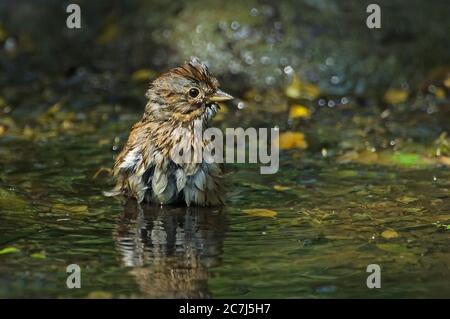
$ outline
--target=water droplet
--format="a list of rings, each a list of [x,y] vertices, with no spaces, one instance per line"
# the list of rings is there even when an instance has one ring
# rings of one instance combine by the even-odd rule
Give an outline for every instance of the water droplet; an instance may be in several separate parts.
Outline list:
[[[218,25],[221,30],[226,30],[228,28],[228,24],[226,22],[222,21],[218,23]]]
[[[285,57],[281,57],[280,59],[280,63],[281,65],[285,65],[288,64],[288,59]]]
[[[235,21],[233,21],[230,26],[231,26],[231,29],[235,31],[236,31],[240,26],[239,22]]]
[[[240,72],[241,70],[241,66],[238,62],[234,61],[233,61],[229,63],[229,69],[231,73],[236,74]]]
[[[339,83],[340,82],[340,78],[339,77],[335,75],[336,76],[332,76],[331,79],[331,83],[335,85]]]
[[[270,63],[270,58],[267,56],[262,56],[260,60],[262,64],[266,65]]]
[[[250,65],[254,63],[254,59],[251,52],[245,52],[244,55],[244,59],[246,63]]]
[[[428,91],[431,93],[435,93],[437,88],[436,87],[435,85],[429,85],[428,87]]]
[[[269,17],[273,16],[274,12],[274,9],[271,7],[267,5],[263,7],[263,11],[264,15]]]
[[[286,66],[283,71],[284,71],[284,73],[288,75],[292,75],[294,73],[294,69],[289,65],[290,66]]]
[[[390,110],[387,109],[385,110],[381,113],[381,118],[385,119],[385,118],[389,117],[390,113]]]
[[[318,104],[320,106],[325,106],[326,104],[326,100],[324,99],[319,99]]]
[[[246,105],[245,104],[245,103],[241,101],[241,102],[238,103],[237,106],[238,109],[244,109]]]
[[[170,38],[171,36],[171,31],[167,29],[165,29],[162,34],[163,34],[163,37],[166,38]]]
[[[15,39],[10,37],[6,40],[4,45],[4,49],[9,52],[14,52],[16,50],[17,44],[16,40]]]
[[[341,104],[345,104],[344,105],[348,103],[349,103],[349,99],[346,97],[342,97],[341,100]]]
[[[258,14],[258,9],[256,8],[252,8],[250,11],[250,15],[253,16],[257,16]]]
[[[267,76],[265,79],[265,83],[268,85],[273,85],[275,82],[275,78],[272,76]]]
[[[437,112],[438,110],[436,106],[435,105],[431,105],[426,109],[428,110],[426,110],[428,114],[432,114]]]
[[[402,83],[401,86],[401,88],[405,90],[409,90],[409,84],[407,83]]]
[[[327,66],[331,66],[334,65],[334,59],[332,57],[328,57],[325,62],[325,63]]]
[[[331,100],[329,100],[327,106],[328,104],[328,107],[332,108],[336,105],[335,101]]]

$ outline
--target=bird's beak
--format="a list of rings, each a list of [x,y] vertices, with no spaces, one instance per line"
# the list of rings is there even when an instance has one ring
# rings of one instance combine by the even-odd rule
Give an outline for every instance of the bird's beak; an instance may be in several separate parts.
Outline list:
[[[222,102],[234,99],[233,96],[230,95],[218,89],[215,93],[208,97],[208,101],[211,102]]]

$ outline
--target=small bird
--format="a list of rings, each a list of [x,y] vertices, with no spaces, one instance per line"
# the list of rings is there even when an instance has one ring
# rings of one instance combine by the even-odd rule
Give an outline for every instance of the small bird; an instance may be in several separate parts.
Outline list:
[[[195,57],[181,66],[170,70],[153,81],[145,95],[148,99],[142,119],[133,126],[127,142],[115,161],[113,172],[116,182],[115,188],[109,192],[105,192],[106,196],[122,195],[135,198],[139,204],[144,201],[161,205],[176,204],[203,206],[223,205],[223,192],[222,181],[223,165],[219,163],[208,163],[203,159],[196,158],[210,142],[203,139],[203,134],[194,133],[199,129],[203,132],[219,108],[218,102],[232,100],[232,96],[220,90],[218,80],[210,74],[208,67]],[[170,154],[181,147],[192,151],[189,161],[175,162]]]

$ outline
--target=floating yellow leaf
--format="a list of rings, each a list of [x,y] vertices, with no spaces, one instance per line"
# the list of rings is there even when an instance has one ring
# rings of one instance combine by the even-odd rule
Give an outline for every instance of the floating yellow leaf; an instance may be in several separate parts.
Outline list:
[[[14,247],[7,247],[0,250],[0,255],[2,255],[10,253],[14,253],[19,251],[20,250]]]
[[[6,127],[0,124],[0,136],[4,135],[6,132]]]
[[[272,218],[276,217],[277,213],[275,211],[267,209],[246,209],[242,211],[249,215],[259,217],[268,217]]]
[[[311,114],[310,115],[310,110],[306,107],[302,105],[296,104],[297,105],[292,105],[289,113],[289,117],[292,118],[309,118]]]
[[[279,139],[279,147],[282,149],[291,149],[295,148],[306,149],[308,146],[303,133],[299,132],[297,132],[287,131],[280,134]]]
[[[63,121],[60,126],[62,130],[68,130],[74,127],[73,121],[72,123],[70,120],[63,120]]]
[[[439,159],[440,163],[441,163],[447,166],[450,166],[450,157],[445,156],[441,156]]]
[[[118,33],[118,28],[116,24],[112,23],[110,23],[105,27],[97,38],[96,40],[97,44],[101,44],[101,45],[110,43],[112,41],[115,39]]]
[[[50,114],[56,114],[61,111],[62,104],[63,103],[60,102],[56,103],[49,108],[48,107],[47,113]]]
[[[440,99],[444,99],[446,97],[445,90],[441,88],[435,88],[437,89],[433,92],[436,98]]]
[[[299,99],[303,98],[304,99],[313,100],[317,99],[320,95],[320,91],[319,87],[313,84],[301,81],[299,77],[294,76],[292,82],[286,87],[285,94],[289,97],[293,99]]]
[[[385,93],[384,97],[384,101],[387,103],[392,104],[399,104],[405,102],[407,99],[409,94],[407,90],[401,89],[390,89]]]
[[[448,88],[450,88],[450,73],[445,80],[443,82],[444,86]]]
[[[383,231],[381,234],[382,237],[386,239],[398,238],[399,236],[399,235],[395,230],[391,230],[390,229]]]
[[[23,127],[22,135],[27,138],[32,138],[34,135],[34,131],[30,126],[26,125],[25,125],[24,129]]]
[[[274,185],[273,188],[278,191],[283,191],[291,189],[290,187],[281,185]]]
[[[136,71],[132,74],[132,78],[133,80],[138,82],[149,81],[149,79],[155,76],[155,73],[152,71],[148,69],[141,69]]]

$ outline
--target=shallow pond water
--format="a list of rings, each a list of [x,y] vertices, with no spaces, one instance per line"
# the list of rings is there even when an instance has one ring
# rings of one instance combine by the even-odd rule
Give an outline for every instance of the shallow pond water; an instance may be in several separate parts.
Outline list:
[[[221,209],[139,207],[132,201],[125,203],[102,196],[101,192],[111,186],[104,176],[93,177],[99,167],[110,167],[113,159],[108,145],[99,146],[96,136],[63,136],[46,142],[29,142],[3,138],[0,153],[0,297],[173,297],[206,298],[237,297],[241,298],[408,297],[450,297],[449,215],[450,205],[450,171],[441,169],[406,169],[354,164],[339,165],[320,157],[304,156],[299,160],[294,153],[282,153],[280,173],[274,175],[260,175],[258,166],[228,166],[227,181],[227,205]],[[380,264],[382,275],[382,289],[368,289],[366,284],[368,264]],[[81,268],[81,289],[66,289],[66,266],[77,263]]]

